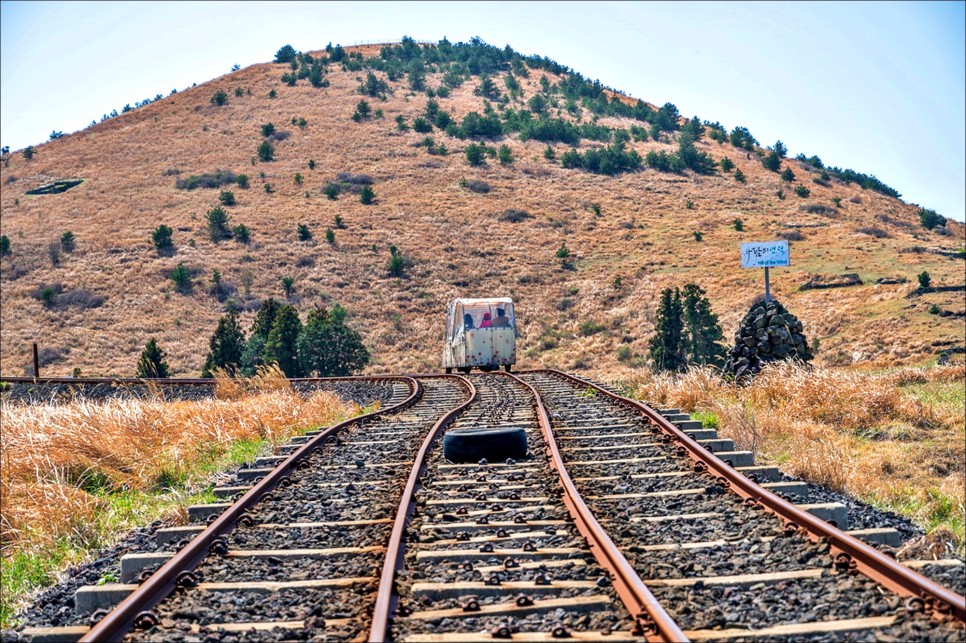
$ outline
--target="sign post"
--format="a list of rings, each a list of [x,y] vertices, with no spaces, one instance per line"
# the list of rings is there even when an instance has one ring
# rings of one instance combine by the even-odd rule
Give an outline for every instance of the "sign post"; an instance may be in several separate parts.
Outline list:
[[[742,268],[765,268],[765,303],[771,302],[770,291],[770,282],[769,267],[790,266],[790,250],[788,240],[782,241],[741,243],[741,250]]]

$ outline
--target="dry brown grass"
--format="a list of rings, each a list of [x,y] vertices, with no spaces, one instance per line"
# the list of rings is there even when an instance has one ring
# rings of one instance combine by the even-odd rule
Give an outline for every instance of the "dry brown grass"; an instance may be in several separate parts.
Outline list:
[[[50,375],[132,375],[140,350],[152,335],[168,353],[173,375],[197,376],[223,305],[198,287],[190,297],[174,293],[166,275],[181,261],[207,279],[214,268],[239,288],[246,270],[254,275],[253,297],[281,296],[280,277],[295,277],[295,301],[302,311],[333,300],[345,305],[374,356],[369,373],[438,370],[445,306],[452,297],[506,294],[518,299],[523,366],[587,364],[615,368],[618,333],[636,354],[644,354],[653,328],[652,312],[662,288],[694,281],[705,288],[729,335],[761,289],[761,272],[738,270],[738,245],[743,241],[770,239],[788,223],[811,225],[805,241],[793,243],[793,267],[773,271],[773,292],[804,322],[806,335],[823,339],[819,360],[923,363],[936,354],[939,342],[963,345],[962,320],[927,314],[930,303],[962,311],[962,292],[905,300],[919,271],[928,270],[937,284],[963,283],[962,264],[931,252],[901,253],[906,247],[963,247],[964,226],[950,223],[950,238],[917,227],[916,206],[833,181],[830,188],[816,185],[796,160],[786,161],[813,192],[807,202],[830,206],[840,196],[837,219],[801,212],[802,198],[774,196],[782,181],[742,150],[704,140],[697,145],[717,160],[727,155],[749,179],[742,185],[729,176],[670,175],[648,170],[609,178],[566,169],[543,158],[544,143],[506,138],[516,163],[470,168],[460,150],[465,143],[435,131],[431,135],[452,150],[448,156],[432,156],[414,145],[425,135],[395,130],[396,115],[412,119],[424,111],[427,99],[398,85],[386,101],[370,100],[385,118],[361,123],[351,121],[363,73],[344,72],[333,64],[327,90],[281,84],[282,65],[260,64],[223,76],[77,133],[38,146],[31,162],[16,152],[0,171],[0,222],[14,249],[2,262],[0,372],[19,376],[30,362],[30,343],[70,351],[43,371]],[[252,244],[209,241],[203,216],[217,201],[217,190],[176,191],[170,167],[184,176],[228,169],[251,176],[250,190],[233,189],[239,204],[228,208],[233,222],[252,229]],[[66,291],[85,289],[108,298],[102,307],[46,309],[29,294],[41,283],[63,283]],[[367,207],[348,194],[330,202],[320,189],[340,171],[372,175],[377,202]],[[796,290],[810,275],[859,271],[866,285],[834,291]],[[263,122],[291,132],[277,147],[276,162],[251,164]],[[483,105],[471,80],[438,102],[458,119]],[[64,194],[28,198],[23,192],[53,179],[75,176],[88,181]],[[68,228],[77,236],[77,249],[53,268],[45,248]],[[149,233],[161,222],[175,229],[176,256],[157,257]],[[390,242],[414,261],[407,280],[385,276]],[[583,338],[577,329],[584,320],[621,324],[604,334]],[[562,271],[554,254],[564,239],[576,258],[577,271]],[[320,240],[337,213],[347,223],[332,247]],[[539,349],[537,340],[543,323],[561,336],[555,348]],[[523,82],[524,102],[535,93],[544,72],[534,71]],[[479,195],[459,186],[461,179],[487,181],[491,192]],[[534,215],[519,223],[500,221],[500,214],[513,207]],[[872,224],[888,228],[891,238],[877,239],[855,232]],[[877,286],[872,283],[879,276],[906,276],[908,285]],[[631,143],[641,155],[652,149],[673,150],[673,143]],[[317,242],[297,241],[297,224],[308,224]],[[216,88],[230,95],[225,108],[209,104]],[[570,288],[577,289],[572,309],[557,309]],[[601,124],[627,129],[630,120],[602,117]],[[288,124],[294,115],[308,119],[304,131]],[[748,232],[735,232],[729,224],[741,217]],[[428,74],[427,86],[438,87],[440,74]],[[234,87],[252,90],[252,96],[234,97]],[[617,275],[624,284],[619,293],[610,286]],[[690,234],[694,228],[705,234],[699,245]],[[603,216],[594,216],[589,204],[600,203]],[[293,183],[296,171],[306,178],[303,186]],[[883,223],[883,215],[910,227]]]
[[[236,442],[262,440],[274,445],[308,427],[335,422],[355,411],[331,392],[317,392],[305,397],[295,392],[277,372],[266,371],[253,383],[241,384],[220,376],[218,399],[165,403],[162,398],[99,402],[77,400],[63,405],[46,404],[23,406],[4,403],[0,407],[3,425],[0,447],[3,468],[0,477],[0,521],[4,552],[23,546],[38,547],[72,535],[107,507],[106,499],[94,489],[134,490],[153,493],[170,484],[188,489],[211,471],[212,464]]]
[[[927,527],[943,526],[955,532],[962,548],[964,503],[966,499],[966,428],[964,424],[964,391],[966,372],[963,365],[926,368],[902,368],[875,373],[853,369],[807,368],[790,364],[770,366],[748,386],[737,386],[707,370],[695,369],[679,375],[639,373],[625,380],[637,397],[657,404],[715,414],[722,437],[731,437],[739,448],[754,450],[759,463],[778,463],[786,473],[899,510]]]

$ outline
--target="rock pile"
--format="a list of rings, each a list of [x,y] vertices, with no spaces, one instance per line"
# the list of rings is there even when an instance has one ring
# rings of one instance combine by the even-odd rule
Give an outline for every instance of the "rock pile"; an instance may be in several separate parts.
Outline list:
[[[776,300],[772,300],[767,305],[763,302],[758,302],[753,305],[741,322],[735,336],[735,346],[731,349],[729,358],[724,367],[725,372],[734,375],[736,379],[751,376],[761,371],[765,362],[796,359],[806,362],[814,358],[809,348],[803,332],[802,323]]]

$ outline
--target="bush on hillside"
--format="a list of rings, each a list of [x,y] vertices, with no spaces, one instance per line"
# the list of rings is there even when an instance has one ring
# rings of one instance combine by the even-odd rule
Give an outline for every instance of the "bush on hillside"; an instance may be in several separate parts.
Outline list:
[[[219,169],[211,173],[207,173],[198,175],[191,175],[183,179],[176,179],[175,186],[177,189],[190,190],[201,188],[215,189],[228,184],[236,182],[237,177],[233,171]]]
[[[478,113],[474,111],[467,114],[463,119],[458,127],[454,129],[454,134],[459,138],[500,138],[503,134],[503,127],[498,116],[494,113],[487,114],[482,116]],[[446,133],[450,133],[448,129]]]
[[[716,173],[716,165],[712,157],[706,153],[700,151],[695,147],[693,137],[688,133],[682,131],[679,141],[679,147],[677,155],[682,166],[693,171],[698,174],[707,175],[712,175]]]
[[[645,157],[645,162],[648,167],[663,172],[678,173],[682,172],[684,168],[683,164],[678,156],[673,154],[669,154],[663,150],[660,151],[650,150]]]
[[[388,83],[378,78],[370,70],[365,80],[359,88],[358,92],[364,95],[385,100],[389,87]]]
[[[784,239],[790,241],[801,241],[805,240],[805,236],[799,230],[795,229],[788,230],[784,230],[777,232],[775,236],[780,239]]]
[[[729,140],[733,146],[748,150],[752,150],[758,145],[758,141],[753,137],[748,129],[739,125],[731,132]]]
[[[274,60],[275,63],[291,63],[296,60],[297,52],[290,44],[286,44],[276,52]]]
[[[191,292],[193,285],[190,271],[183,263],[179,263],[169,276],[174,283],[176,291],[183,294],[187,294]]]
[[[939,227],[945,227],[946,223],[946,218],[931,209],[920,208],[918,211],[918,215],[921,226],[929,230]]]
[[[222,206],[217,206],[206,212],[206,220],[209,233],[211,239],[216,242],[231,237],[231,232],[228,226],[229,216]]]
[[[152,233],[152,241],[159,254],[172,251],[174,249],[173,238],[173,232],[172,228],[161,223]]]
[[[781,163],[781,157],[776,152],[772,151],[767,154],[762,160],[762,166],[771,171],[776,172],[780,169]]]
[[[475,193],[486,194],[490,192],[491,188],[490,184],[488,182],[481,180],[474,179],[472,180],[461,180],[461,186],[466,188]]]
[[[472,142],[464,150],[466,158],[471,166],[480,166],[484,164],[485,156],[485,147]]]
[[[232,233],[237,242],[244,244],[248,244],[250,240],[251,231],[245,224],[238,224],[232,228]]]
[[[480,83],[474,91],[474,94],[495,101],[501,99],[501,93],[495,82],[489,76],[481,75]]]
[[[523,210],[515,209],[507,209],[498,217],[501,222],[518,223],[533,217],[531,214]]]
[[[60,240],[60,245],[62,249],[65,253],[72,253],[76,246],[76,238],[74,234],[70,231],[66,231],[61,235]]]
[[[263,140],[257,148],[256,152],[260,161],[265,162],[270,162],[275,160],[275,147],[267,140]]]
[[[390,258],[387,264],[387,274],[392,277],[401,278],[405,276],[405,270],[411,263],[398,249],[395,245],[390,245],[389,249],[390,253]]]
[[[500,146],[497,153],[497,157],[500,164],[504,165],[508,165],[513,164],[514,160],[512,152],[508,146],[504,144]]]

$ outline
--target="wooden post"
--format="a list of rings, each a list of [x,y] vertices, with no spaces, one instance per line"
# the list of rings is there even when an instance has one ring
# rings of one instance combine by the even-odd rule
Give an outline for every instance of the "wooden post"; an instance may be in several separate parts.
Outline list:
[[[765,302],[766,304],[771,301],[770,294],[770,288],[769,267],[764,267],[765,275]]]
[[[38,345],[35,341],[32,345],[34,376],[35,378],[39,378],[39,358]]]

